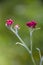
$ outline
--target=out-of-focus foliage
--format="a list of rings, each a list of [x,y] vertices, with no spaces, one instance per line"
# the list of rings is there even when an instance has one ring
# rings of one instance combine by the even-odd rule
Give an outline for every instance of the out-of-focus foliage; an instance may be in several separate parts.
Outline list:
[[[15,45],[17,44],[15,43],[19,41],[20,42],[16,36],[9,30],[5,27],[5,24],[6,20],[10,18],[14,20],[14,25],[17,24],[21,25],[20,26],[19,35],[20,33],[21,38],[25,41],[29,48],[30,45],[29,40],[29,29],[30,28],[26,27],[26,22],[32,20],[38,21],[37,22],[37,27],[40,27],[41,29],[37,31],[36,30],[33,34],[33,53],[34,57],[37,61],[36,60],[37,65],[39,61],[39,57],[38,53],[35,48],[38,47],[41,49],[42,56],[43,54],[43,0],[0,0],[0,65],[33,65],[32,61],[30,57],[30,56],[26,50],[26,49],[19,45]]]

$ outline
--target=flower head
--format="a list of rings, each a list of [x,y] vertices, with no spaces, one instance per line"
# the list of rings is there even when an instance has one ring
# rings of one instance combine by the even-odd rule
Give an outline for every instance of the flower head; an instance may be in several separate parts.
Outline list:
[[[8,19],[7,21],[6,19],[6,24],[7,26],[11,26],[13,24],[13,20],[12,19]]]
[[[27,26],[33,28],[35,28],[37,23],[33,20],[31,21],[26,23]]]
[[[20,29],[19,24],[17,24],[13,27],[16,29]]]

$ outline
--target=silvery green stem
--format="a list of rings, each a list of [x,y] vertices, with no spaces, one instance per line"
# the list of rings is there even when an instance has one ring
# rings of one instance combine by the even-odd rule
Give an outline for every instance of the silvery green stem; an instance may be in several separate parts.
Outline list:
[[[31,46],[30,44],[31,48],[31,53],[32,51],[32,31],[30,29],[30,42]]]
[[[18,34],[18,29],[16,27],[15,30],[16,34]]]
[[[31,28],[29,29],[30,33],[30,41],[31,47],[30,45],[31,51],[31,57],[34,65],[36,65],[35,61],[32,54],[32,37],[33,29]]]
[[[24,46],[29,53],[30,55],[31,53],[30,49],[29,49],[21,38],[18,34],[17,29],[15,30],[11,27],[13,26],[10,27],[6,25],[5,26],[14,33],[21,42],[22,44],[20,45]],[[20,44],[20,43],[19,42],[19,44]]]
[[[18,42],[15,44],[19,44],[25,48],[26,48],[27,51],[31,54],[31,50],[30,53],[29,50],[27,49],[29,49],[25,44]]]
[[[42,56],[40,61],[40,65],[42,65],[43,60],[43,56]]]
[[[31,38],[30,36],[31,40],[31,52],[29,49],[25,44],[24,42],[19,35],[15,32],[13,28],[11,27],[10,29],[18,38],[21,42],[23,44],[19,44],[23,46],[24,46],[29,53],[30,53],[32,60],[34,64],[35,65],[36,65],[32,54],[32,32],[31,34]]]
[[[42,65],[43,60],[43,56],[41,56],[41,52],[39,48],[35,48],[39,51],[40,60],[40,64],[38,65]]]
[[[19,35],[15,32],[13,28],[11,27],[10,29],[18,38],[27,50],[31,55],[31,52],[24,42]]]
[[[34,65],[36,65],[35,61],[32,54],[31,55],[32,61]]]
[[[41,61],[41,52],[39,48],[35,48],[37,49],[39,53],[40,59]]]

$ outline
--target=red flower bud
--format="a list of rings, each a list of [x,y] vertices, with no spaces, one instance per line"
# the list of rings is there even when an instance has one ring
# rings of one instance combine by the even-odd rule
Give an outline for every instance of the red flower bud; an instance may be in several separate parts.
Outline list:
[[[13,20],[11,19],[10,19],[6,21],[6,25],[9,26],[11,26],[13,24]]]
[[[18,25],[17,23],[14,27],[14,28],[19,29],[20,29],[19,23]]]
[[[35,27],[37,23],[33,20],[34,21],[27,22],[26,24],[28,27],[35,28]]]

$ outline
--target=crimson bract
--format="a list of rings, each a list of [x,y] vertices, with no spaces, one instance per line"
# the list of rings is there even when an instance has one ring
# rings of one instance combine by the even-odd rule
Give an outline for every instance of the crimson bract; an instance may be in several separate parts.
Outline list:
[[[30,21],[26,23],[27,26],[33,28],[35,28],[37,24],[37,21],[36,23],[33,19],[33,21]]]
[[[7,26],[11,26],[13,24],[13,20],[12,19],[8,19],[7,21],[6,19],[6,24]]]

